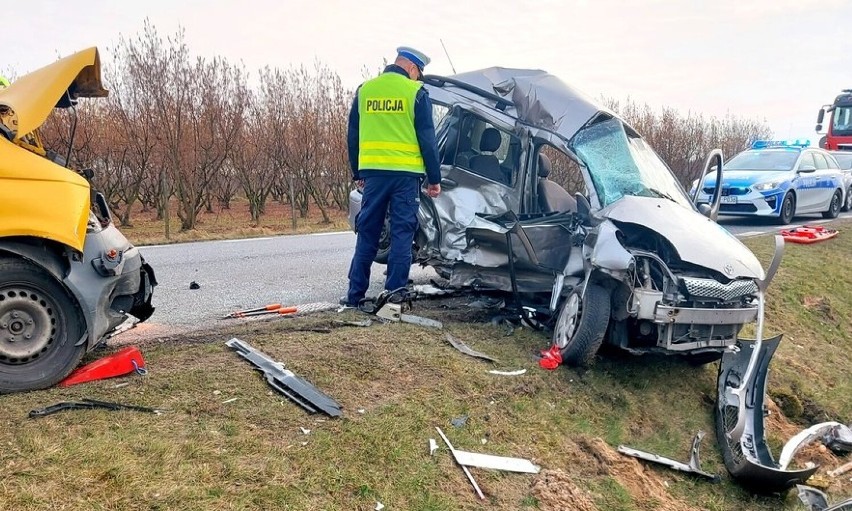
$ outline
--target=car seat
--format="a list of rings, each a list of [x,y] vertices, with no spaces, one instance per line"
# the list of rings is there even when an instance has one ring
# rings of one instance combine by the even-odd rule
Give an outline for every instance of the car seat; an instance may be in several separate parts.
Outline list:
[[[485,177],[505,184],[506,180],[505,175],[501,168],[498,158],[493,154],[480,154],[470,158],[470,169],[476,173]],[[499,149],[502,142],[500,132],[495,128],[490,127],[483,130],[480,140],[480,152],[484,152],[493,153]]]
[[[539,205],[542,212],[577,212],[577,202],[562,186],[548,179],[552,167],[550,159],[544,153],[539,153],[538,158],[537,173],[539,178],[538,183],[538,195]]]

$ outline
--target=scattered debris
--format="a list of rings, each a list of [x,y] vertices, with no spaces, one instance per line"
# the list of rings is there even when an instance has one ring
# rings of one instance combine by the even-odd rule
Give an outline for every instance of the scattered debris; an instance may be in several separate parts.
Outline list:
[[[519,370],[509,371],[489,370],[488,373],[491,374],[509,376],[517,376],[525,374],[528,371],[525,369],[521,369]]]
[[[357,413],[361,414],[365,414],[365,409],[359,409],[358,408]]]
[[[104,409],[113,411],[120,410],[129,410],[160,415],[164,410],[118,403],[106,402],[85,398],[80,402],[62,402],[43,408],[33,410],[29,412],[28,417],[35,418],[42,417],[66,410],[99,409]]]
[[[240,398],[234,397],[236,398],[231,398],[226,400],[221,403],[223,404],[229,404],[234,402],[238,400]]]
[[[300,427],[300,430],[303,435],[309,435],[311,431],[310,429],[307,429],[303,427]]]
[[[443,329],[443,323],[434,319],[426,318],[414,315],[406,314],[401,314],[399,320],[404,323],[414,324],[415,325],[439,329]]]
[[[124,383],[120,383],[113,386],[114,389],[122,388],[129,385],[131,383],[127,382],[122,382]]]
[[[784,446],[779,457],[778,464],[780,469],[786,470],[796,453],[804,446],[826,434],[836,426],[843,426],[837,422],[831,421],[814,425],[800,432],[791,438]]]
[[[485,500],[485,497],[472,475],[468,468],[464,465],[460,463],[457,457],[457,452],[452,445],[448,439],[440,428],[436,427],[437,431],[443,440],[446,444],[452,454],[455,461],[462,469],[468,479],[471,483],[473,487],[480,499]]]
[[[382,503],[377,501],[377,503],[375,507],[375,511],[380,511],[384,509],[385,507]]]
[[[373,321],[368,319],[361,321],[345,321],[337,320],[333,321],[333,324],[341,326],[345,326],[360,327],[364,328],[372,326]]]
[[[807,506],[809,511],[852,511],[852,498],[846,500],[833,506],[829,506],[828,500],[826,494],[815,488],[805,485],[799,484],[797,487],[799,499]]]
[[[440,321],[408,314],[403,314],[401,304],[395,303],[384,303],[378,310],[375,315],[382,320],[393,322],[400,322],[433,328],[442,329],[443,325]]]
[[[764,409],[767,376],[769,363],[781,340],[781,335],[761,341],[747,342],[741,339],[738,351],[725,352],[720,363],[717,383],[716,434],[727,470],[739,483],[759,493],[770,493],[781,492],[804,482],[814,474],[818,467],[795,470],[783,470],[776,464],[768,447],[765,436]],[[758,333],[762,328],[762,322],[758,321]]]
[[[852,453],[852,427],[841,424],[831,429],[822,439],[823,444],[836,454],[841,455]]]
[[[829,477],[836,477],[844,474],[848,472],[852,471],[852,462],[849,462],[835,469],[828,472]]]
[[[721,482],[721,478],[718,474],[713,474],[703,471],[700,467],[699,450],[700,444],[705,434],[703,431],[699,431],[693,439],[690,455],[688,462],[684,463],[651,453],[640,451],[620,444],[617,449],[620,453],[648,461],[661,464],[673,469],[684,472],[691,473],[711,479],[712,482],[717,483]]]
[[[456,338],[448,332],[446,332],[445,337],[448,343],[452,345],[455,349],[464,354],[477,358],[496,363],[497,360],[489,356],[475,350],[474,350],[462,341]]]
[[[459,428],[464,427],[469,417],[468,415],[464,415],[459,417],[458,417],[451,420],[451,423],[454,427]]]
[[[467,304],[467,307],[480,310],[489,309],[502,308],[505,304],[505,300],[498,298],[481,297]]]
[[[106,336],[107,339],[110,339],[120,334],[135,328],[140,322],[140,320],[130,315],[123,323],[119,325]]]
[[[438,448],[437,441],[436,443],[435,439],[430,438],[429,441],[429,452],[430,456],[433,456],[435,452]]]
[[[235,311],[224,316],[219,319],[227,319],[243,317],[248,314],[261,313],[265,313],[277,310],[282,308],[282,305],[278,303],[270,304],[260,307],[253,308]]]
[[[554,344],[548,350],[540,350],[541,357],[539,360],[539,366],[544,369],[549,370],[555,370],[562,364],[562,358],[561,351],[558,345]]]
[[[201,288],[200,284],[195,281],[192,281],[189,285],[189,289],[192,290],[197,290]]]
[[[266,355],[236,338],[226,341],[226,346],[232,348],[242,357],[255,366],[257,370],[263,372],[268,384],[274,389],[287,397],[310,413],[322,412],[333,417],[338,417],[342,415],[341,405],[309,383],[285,368],[282,363],[274,361]]]
[[[412,289],[414,293],[418,296],[436,297],[439,296],[450,296],[458,293],[458,291],[454,289],[444,289],[432,284],[423,284],[421,285],[414,285]]]
[[[221,395],[222,392],[219,390],[214,390],[212,394],[216,396]]]
[[[400,321],[401,311],[401,306],[397,304],[386,303],[375,313],[378,318],[388,321],[394,321],[392,322]]]
[[[488,440],[486,438],[482,438],[480,442],[483,446],[484,445],[486,444]]]
[[[490,455],[458,450],[453,448],[440,428],[436,428],[449,447],[456,461],[464,467],[471,467],[507,471],[521,473],[529,473],[536,474],[540,472],[540,467],[525,459]]]
[[[137,347],[129,346],[111,355],[102,358],[86,365],[72,372],[69,376],[59,383],[59,387],[66,387],[86,382],[127,375],[134,372],[141,375],[147,374],[144,360],[141,353]]]
[[[513,472],[520,473],[529,473],[536,474],[540,472],[540,467],[525,459],[520,458],[504,457],[457,450],[455,452],[456,460],[464,466]]]

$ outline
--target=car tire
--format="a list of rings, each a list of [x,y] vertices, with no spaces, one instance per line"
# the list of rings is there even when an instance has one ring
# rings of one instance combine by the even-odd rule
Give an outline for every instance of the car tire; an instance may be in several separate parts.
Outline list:
[[[390,223],[389,218],[386,218],[380,236],[378,244],[378,250],[374,262],[381,264],[387,264],[390,251]]]
[[[777,222],[782,225],[786,225],[791,223],[795,216],[796,206],[796,199],[793,193],[788,192],[784,197],[779,215],[777,218]]]
[[[828,210],[822,213],[823,218],[830,219],[837,218],[840,212],[842,205],[843,199],[841,190],[837,189],[833,195]]]
[[[553,334],[553,344],[559,347],[563,363],[575,366],[589,366],[603,343],[609,320],[611,304],[610,292],[601,286],[587,283],[584,293],[577,289],[573,290],[566,299],[561,307]]]
[[[842,208],[841,207],[841,211],[845,212],[849,212],[852,208],[852,186],[850,186],[846,194],[846,199]]]
[[[0,258],[0,339],[0,394],[46,388],[54,385],[66,377],[79,363],[85,352],[85,344],[77,345],[85,332],[84,321],[78,308],[63,286],[47,272],[35,264],[20,259]]]

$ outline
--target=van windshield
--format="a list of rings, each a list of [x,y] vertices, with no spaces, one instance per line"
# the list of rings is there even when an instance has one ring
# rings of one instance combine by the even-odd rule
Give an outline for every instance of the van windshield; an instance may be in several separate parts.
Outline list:
[[[602,207],[606,207],[627,195],[649,197],[665,198],[690,209],[695,209],[685,192],[667,166],[646,142],[636,134],[628,134],[621,120],[613,118],[608,120],[596,123],[581,130],[572,138],[571,147],[587,168]]]

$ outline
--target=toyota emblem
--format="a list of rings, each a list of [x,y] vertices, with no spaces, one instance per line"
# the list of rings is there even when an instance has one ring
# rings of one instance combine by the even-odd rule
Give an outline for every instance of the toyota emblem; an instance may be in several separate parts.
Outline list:
[[[730,264],[726,264],[724,268],[724,272],[728,275],[730,276],[734,273],[734,269],[732,265]]]

